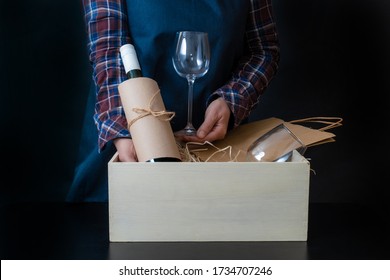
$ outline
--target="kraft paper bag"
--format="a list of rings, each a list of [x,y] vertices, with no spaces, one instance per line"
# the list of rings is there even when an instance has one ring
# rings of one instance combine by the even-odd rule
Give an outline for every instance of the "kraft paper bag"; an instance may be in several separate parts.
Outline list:
[[[249,146],[259,138],[279,125],[283,124],[307,147],[326,143],[334,141],[335,134],[325,131],[334,127],[340,126],[342,119],[330,117],[317,117],[309,118],[287,122],[279,118],[272,117],[242,125],[230,131],[223,140],[216,141],[212,143],[194,144],[188,143],[189,150],[197,156],[201,161],[214,162],[229,162],[227,161],[243,162],[247,161],[247,153]],[[317,129],[302,125],[304,123],[311,123],[309,122],[324,124],[328,126]],[[275,150],[284,145],[282,143],[275,143]]]

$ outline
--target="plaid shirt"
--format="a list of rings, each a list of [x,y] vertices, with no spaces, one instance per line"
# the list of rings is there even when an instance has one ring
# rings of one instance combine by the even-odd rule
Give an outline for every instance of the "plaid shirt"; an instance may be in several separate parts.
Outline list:
[[[121,104],[117,86],[127,78],[120,58],[119,50],[120,46],[131,41],[129,36],[126,9],[123,4],[124,0],[83,0],[84,13],[88,36],[88,50],[89,58],[93,68],[93,78],[97,88],[97,99],[95,110],[94,120],[97,126],[99,138],[98,143],[100,152],[107,142],[118,137],[131,137],[127,128],[127,122]],[[239,125],[250,113],[258,103],[260,95],[264,92],[277,70],[279,59],[279,43],[272,12],[272,0],[251,0],[251,8],[246,31],[246,35],[249,52],[241,60],[237,68],[232,74],[231,80],[212,94],[210,101],[217,96],[224,97],[234,116],[235,126]]]

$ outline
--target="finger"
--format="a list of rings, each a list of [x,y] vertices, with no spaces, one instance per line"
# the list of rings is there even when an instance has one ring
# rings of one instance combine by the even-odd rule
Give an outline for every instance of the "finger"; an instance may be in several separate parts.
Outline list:
[[[200,143],[207,142],[214,142],[212,141],[223,139],[225,134],[223,128],[219,126],[215,126],[205,137],[201,138],[196,135],[192,136],[184,135],[180,136],[180,140],[186,142],[196,142]]]
[[[200,143],[206,141],[205,139],[197,137],[196,135],[192,136],[184,135],[179,135],[174,137],[176,138],[176,139],[183,142],[196,142]]]
[[[206,141],[212,142],[218,140],[223,139],[226,133],[225,132],[225,131],[221,125],[216,124],[210,132],[201,140]]]
[[[210,116],[211,115],[207,115],[204,121],[200,127],[199,128],[196,135],[198,138],[203,139],[210,134],[211,130],[212,131],[218,120],[214,115]]]
[[[124,154],[126,155],[119,155],[119,161],[122,162],[136,162],[138,161],[136,156],[134,155]]]

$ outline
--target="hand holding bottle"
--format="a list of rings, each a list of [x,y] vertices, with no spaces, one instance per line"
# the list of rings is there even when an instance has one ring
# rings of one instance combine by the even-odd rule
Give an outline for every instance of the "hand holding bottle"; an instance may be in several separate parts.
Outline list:
[[[119,161],[124,162],[138,162],[138,160],[135,149],[132,139],[128,138],[118,138],[113,140],[113,142],[117,150],[119,158]]]

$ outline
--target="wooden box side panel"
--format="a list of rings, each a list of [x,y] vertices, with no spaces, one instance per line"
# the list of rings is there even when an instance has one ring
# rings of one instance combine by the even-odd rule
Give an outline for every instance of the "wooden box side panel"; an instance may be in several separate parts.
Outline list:
[[[292,240],[304,242],[307,238],[308,201],[309,183],[309,165],[307,161],[302,161],[287,163],[160,163],[156,164],[144,163],[116,163],[112,161],[109,165],[109,191],[110,241],[279,241]]]

